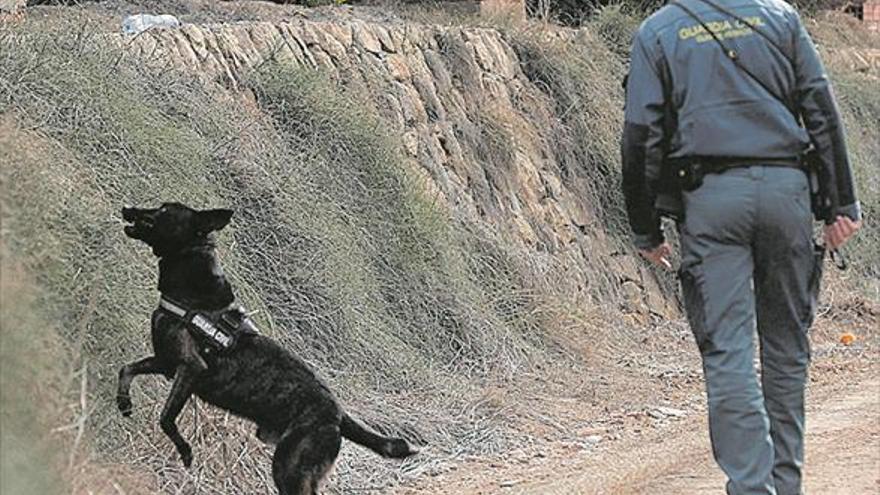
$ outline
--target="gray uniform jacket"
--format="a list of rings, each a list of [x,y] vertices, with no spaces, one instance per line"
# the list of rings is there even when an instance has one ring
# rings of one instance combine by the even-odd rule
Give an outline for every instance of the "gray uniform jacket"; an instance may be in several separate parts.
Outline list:
[[[838,204],[832,218],[842,214],[859,221],[861,214],[855,192],[839,114],[828,79],[817,52],[796,11],[782,0],[714,0],[720,5],[758,28],[786,52],[780,54],[766,39],[734,19],[699,0],[679,0],[694,13],[729,47],[739,53],[739,61],[766,85],[766,90],[726,57],[716,42],[697,21],[677,6],[666,5],[642,23],[632,46],[631,63],[626,92],[625,125],[622,139],[623,187],[628,215],[637,248],[650,249],[664,241],[655,202],[663,159],[713,158],[759,160],[797,160],[812,140],[837,192]],[[789,101],[783,104],[767,89]]]

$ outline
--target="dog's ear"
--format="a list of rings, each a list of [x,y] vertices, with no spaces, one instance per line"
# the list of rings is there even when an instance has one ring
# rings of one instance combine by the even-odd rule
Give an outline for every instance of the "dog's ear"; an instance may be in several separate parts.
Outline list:
[[[233,214],[233,211],[228,209],[213,209],[211,210],[198,211],[196,219],[199,231],[206,234],[210,232],[220,230],[228,224]]]

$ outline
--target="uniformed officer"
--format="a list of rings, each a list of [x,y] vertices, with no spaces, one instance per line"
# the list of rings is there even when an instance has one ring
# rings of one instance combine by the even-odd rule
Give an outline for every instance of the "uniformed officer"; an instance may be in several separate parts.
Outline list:
[[[861,227],[861,215],[853,184],[840,118],[826,73],[795,9],[781,0],[677,0],[663,7],[640,26],[632,48],[622,143],[624,195],[635,244],[645,258],[669,269],[670,246],[665,242],[659,221],[663,210],[677,214],[683,256],[679,272],[687,315],[703,360],[708,400],[710,436],[715,459],[728,477],[728,494],[802,494],[804,391],[810,352],[807,331],[813,317],[822,257],[814,247],[808,177],[803,170],[803,154],[811,142],[815,147],[826,196],[833,199],[824,230],[825,247],[838,248]],[[683,175],[680,210],[668,202],[670,169]],[[761,388],[753,365],[755,321],[760,344]]]

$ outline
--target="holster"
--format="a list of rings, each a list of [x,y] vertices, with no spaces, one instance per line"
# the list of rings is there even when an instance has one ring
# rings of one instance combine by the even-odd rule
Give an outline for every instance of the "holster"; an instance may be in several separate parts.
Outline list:
[[[682,192],[688,192],[699,188],[702,184],[705,173],[704,167],[695,160],[678,158],[680,159],[666,159],[661,168],[661,175],[657,184],[657,192],[654,204],[656,209],[660,215],[681,222],[684,218],[684,207]]]
[[[666,217],[678,222],[684,220],[684,206],[682,196],[682,188],[678,178],[678,161],[666,160],[661,167],[661,173],[656,185],[656,193],[654,203],[655,209],[661,217]]]
[[[832,221],[832,214],[834,203],[833,197],[828,188],[830,181],[828,176],[828,172],[823,165],[816,148],[811,146],[804,154],[803,158],[808,176],[810,195],[811,209],[815,219],[827,223]]]
[[[693,191],[699,188],[702,184],[706,171],[701,162],[690,160],[679,162],[676,173],[678,183],[681,190],[687,192]]]

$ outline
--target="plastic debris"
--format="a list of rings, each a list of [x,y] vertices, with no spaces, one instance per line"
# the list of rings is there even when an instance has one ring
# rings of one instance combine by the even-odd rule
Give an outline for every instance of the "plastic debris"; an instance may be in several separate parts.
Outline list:
[[[125,18],[122,24],[123,33],[131,35],[136,35],[153,28],[176,28],[181,26],[181,23],[175,16],[166,14],[159,15],[143,14],[135,14]]]

